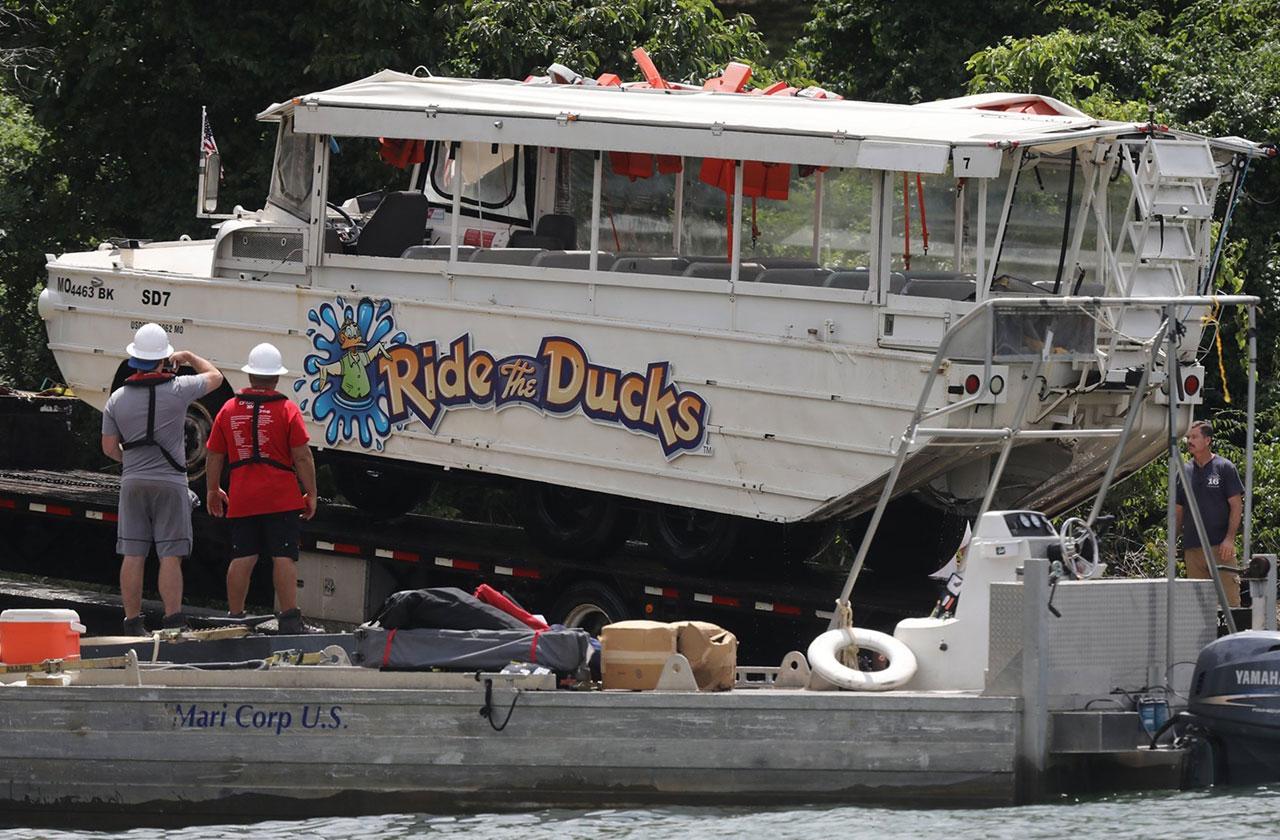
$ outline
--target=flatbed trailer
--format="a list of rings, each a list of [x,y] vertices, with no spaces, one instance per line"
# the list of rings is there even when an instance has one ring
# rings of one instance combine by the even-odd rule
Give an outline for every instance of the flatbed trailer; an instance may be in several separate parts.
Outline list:
[[[351,506],[323,502],[315,519],[303,523],[299,570],[299,603],[305,615],[320,620],[357,624],[372,617],[387,595],[401,589],[451,585],[470,591],[485,582],[550,620],[595,631],[608,622],[631,618],[707,620],[732,630],[753,661],[777,661],[786,651],[803,647],[826,627],[844,571],[811,565],[706,576],[670,570],[640,542],[627,543],[615,554],[597,559],[577,560],[549,557],[531,545],[520,528],[412,514],[380,522]],[[119,476],[89,471],[0,470],[0,565],[1,569],[113,584],[118,574],[114,545]],[[859,625],[890,631],[900,617],[927,614],[937,598],[937,587],[928,580],[877,580],[869,573],[853,606]],[[195,550],[184,566],[189,595],[221,598],[229,553],[224,524],[199,509],[194,512]],[[261,603],[270,592],[269,563],[260,563],[250,599]]]

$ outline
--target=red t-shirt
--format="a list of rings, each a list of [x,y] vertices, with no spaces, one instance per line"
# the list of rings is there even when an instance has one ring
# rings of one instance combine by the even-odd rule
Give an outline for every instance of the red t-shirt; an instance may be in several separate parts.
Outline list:
[[[305,505],[296,474],[266,463],[247,463],[230,471],[228,517],[235,518],[304,509]],[[309,438],[301,412],[288,398],[261,403],[258,433],[261,456],[292,467],[291,448],[308,444]],[[215,418],[207,444],[209,451],[227,454],[228,465],[253,456],[252,436],[254,403],[236,396],[228,400]],[[265,389],[246,389],[242,394],[269,395],[277,392]]]

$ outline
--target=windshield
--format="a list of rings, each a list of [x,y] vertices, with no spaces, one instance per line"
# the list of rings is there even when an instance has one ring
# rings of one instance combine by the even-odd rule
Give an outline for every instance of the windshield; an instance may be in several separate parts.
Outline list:
[[[314,171],[314,145],[312,136],[294,133],[292,114],[282,118],[279,134],[270,193],[267,200],[304,221],[310,221],[309,207]]]

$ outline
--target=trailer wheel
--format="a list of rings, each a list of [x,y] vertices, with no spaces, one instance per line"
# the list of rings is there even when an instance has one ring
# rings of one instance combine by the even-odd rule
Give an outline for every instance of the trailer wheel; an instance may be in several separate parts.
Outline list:
[[[752,531],[747,548],[753,565],[758,568],[775,568],[799,565],[812,559],[828,547],[835,537],[838,528],[836,522],[807,522],[787,524],[758,522]]]
[[[575,559],[593,559],[613,552],[626,538],[634,524],[633,514],[615,497],[576,489],[549,485],[535,485],[525,493],[525,502],[518,511],[522,526],[535,545],[550,556]]]
[[[338,489],[349,503],[376,519],[390,519],[411,511],[417,503],[430,489],[432,482],[425,476],[371,462],[342,460],[331,463],[333,476]]]
[[[721,569],[735,552],[750,521],[720,513],[670,506],[666,506],[650,512],[647,516],[646,529],[651,547],[679,567],[709,572]]]
[[[221,387],[212,393],[188,405],[184,422],[184,451],[188,482],[195,487],[199,493],[203,495],[207,455],[206,446],[212,427],[214,417],[229,397]]]
[[[563,624],[567,627],[583,629],[597,638],[604,626],[626,619],[630,614],[619,596],[609,586],[596,582],[586,582],[572,585],[554,602],[549,615],[553,623]]]
[[[866,561],[868,567],[884,578],[904,579],[929,575],[941,568],[955,553],[963,538],[967,520],[962,516],[946,512],[908,495],[891,501],[882,519]],[[870,520],[870,512],[843,523],[843,535],[853,553],[857,551]]]

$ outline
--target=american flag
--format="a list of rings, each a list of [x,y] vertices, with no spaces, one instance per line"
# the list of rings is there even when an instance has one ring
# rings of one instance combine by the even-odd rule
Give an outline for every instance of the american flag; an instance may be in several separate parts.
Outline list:
[[[210,156],[219,152],[207,115],[207,108],[202,105],[202,131],[201,150],[202,158],[206,160]],[[223,178],[223,171],[220,164],[219,176],[220,180]]]

